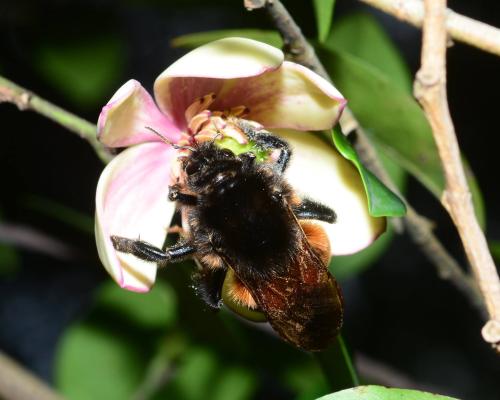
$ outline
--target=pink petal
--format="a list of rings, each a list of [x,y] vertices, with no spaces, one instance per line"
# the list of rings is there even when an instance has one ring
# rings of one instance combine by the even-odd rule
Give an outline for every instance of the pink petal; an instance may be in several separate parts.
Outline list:
[[[292,158],[286,173],[286,178],[298,194],[320,202],[332,208],[337,214],[337,222],[333,224],[318,222],[326,231],[330,239],[332,255],[345,255],[357,252],[368,246],[385,231],[386,223],[386,218],[376,218],[369,215],[367,200],[364,187],[358,172],[350,162],[343,157],[332,147],[316,136],[308,133],[286,130],[272,130],[276,134],[284,139],[292,146]]]
[[[137,145],[125,150],[113,159],[105,168],[99,179],[96,196],[96,210],[95,229],[97,245],[100,258],[106,269],[121,287],[140,292],[147,291],[155,281],[156,273],[156,264],[143,261],[131,255],[115,251],[110,239],[111,234],[132,239],[141,239],[161,248],[165,239],[176,204],[168,200],[168,186],[172,183],[171,172],[171,164],[178,153],[172,147],[160,142]]]
[[[290,62],[284,62],[280,68],[258,76],[242,79],[231,83],[221,96],[213,104],[213,109],[226,109],[239,105],[245,105],[251,110],[246,119],[257,121],[267,128],[289,128],[302,131],[330,129],[337,121],[347,101],[333,85],[312,71],[298,64]]]
[[[152,98],[142,86],[135,80],[128,80],[113,96],[107,104],[103,107],[98,120],[98,137],[101,142],[109,147],[124,147],[140,143],[151,141],[160,141],[159,137],[146,128],[148,126],[153,128],[173,142],[177,142],[181,138],[180,130],[172,121],[160,112]]]
[[[266,44],[253,40],[241,38],[225,38],[200,47],[190,52],[166,69],[157,79],[154,86],[155,97],[161,110],[180,126],[184,127],[186,123],[184,113],[187,107],[192,104],[195,99],[210,93],[214,93],[219,96],[223,96],[222,90],[224,83],[229,80],[256,76],[279,67],[283,61],[283,53],[279,50]]]

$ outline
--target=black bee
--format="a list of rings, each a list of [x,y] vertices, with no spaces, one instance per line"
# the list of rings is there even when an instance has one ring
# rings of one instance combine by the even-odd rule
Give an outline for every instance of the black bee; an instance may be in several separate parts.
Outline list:
[[[197,260],[200,270],[196,278],[205,301],[215,308],[221,307],[222,287],[226,285],[230,304],[263,313],[274,329],[284,340],[300,348],[310,351],[324,350],[337,335],[342,324],[343,302],[339,287],[327,268],[330,251],[329,241],[323,229],[311,220],[319,220],[334,223],[336,216],[333,210],[312,200],[300,199],[283,177],[291,154],[288,143],[268,133],[244,129],[248,136],[261,149],[281,151],[276,163],[257,163],[253,151],[237,155],[229,150],[218,147],[214,142],[206,142],[190,147],[190,154],[182,160],[182,177],[178,183],[170,187],[169,198],[177,203],[187,223],[187,232],[179,242],[165,251],[143,241],[114,236],[112,240],[116,250],[132,254],[142,259],[158,263],[159,267],[193,257]]]

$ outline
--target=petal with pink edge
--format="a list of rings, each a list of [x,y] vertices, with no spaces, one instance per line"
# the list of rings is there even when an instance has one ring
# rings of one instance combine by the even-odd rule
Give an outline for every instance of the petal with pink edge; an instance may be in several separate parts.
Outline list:
[[[212,108],[224,110],[234,106],[243,105],[250,109],[247,119],[256,121],[268,128],[288,128],[303,131],[311,130],[313,131],[330,129],[337,121],[345,105],[346,101],[339,91],[330,83],[312,71],[298,64],[290,62],[284,62],[280,68],[255,77],[246,78],[231,82],[226,82]]]
[[[107,104],[103,107],[98,120],[98,137],[101,142],[109,147],[124,147],[140,143],[151,141],[160,141],[159,137],[145,127],[152,127],[173,142],[177,142],[181,136],[180,129],[168,118],[160,112],[152,98],[137,80],[128,80],[113,96]]]
[[[349,161],[342,157],[339,153],[320,138],[312,134],[288,130],[273,130],[274,133],[288,141],[292,148],[292,158],[286,173],[286,178],[298,194],[319,202],[332,208],[337,213],[337,221],[333,224],[318,222],[326,231],[330,239],[332,255],[345,255],[357,252],[371,244],[379,235],[385,231],[386,219],[371,217],[368,212],[368,206],[364,187],[358,172]]]
[[[209,43],[193,50],[177,61],[164,71],[155,81],[154,90],[156,100],[161,110],[175,121],[178,125],[185,124],[184,117],[184,111],[194,100],[209,93],[214,93],[218,95],[225,80],[229,80],[256,76],[278,68],[282,63],[285,55],[279,50],[266,44],[246,38],[226,38]]]
[[[112,235],[120,236],[132,239],[141,239],[161,248],[165,239],[175,208],[175,203],[168,200],[168,186],[172,183],[171,172],[171,164],[177,154],[176,150],[161,142],[142,144],[129,148],[118,155],[106,166],[99,179],[96,196],[96,207],[95,230],[98,251],[100,259],[109,273],[121,287],[138,292],[148,291],[156,277],[156,264],[143,261],[132,255],[115,251],[110,239]]]

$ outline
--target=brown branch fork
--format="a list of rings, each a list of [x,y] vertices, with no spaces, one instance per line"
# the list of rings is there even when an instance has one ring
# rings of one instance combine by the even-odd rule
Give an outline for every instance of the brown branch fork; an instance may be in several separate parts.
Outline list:
[[[445,176],[446,185],[442,197],[442,203],[450,215],[458,231],[475,278],[483,295],[489,318],[482,331],[483,338],[500,352],[500,283],[497,271],[491,255],[484,235],[475,216],[471,195],[466,179],[460,155],[460,151],[448,105],[446,89],[446,51],[447,35],[445,22],[446,18],[446,0],[425,0],[425,15],[423,29],[422,53],[421,68],[417,73],[414,85],[414,93],[421,105],[431,126],[441,160]]]

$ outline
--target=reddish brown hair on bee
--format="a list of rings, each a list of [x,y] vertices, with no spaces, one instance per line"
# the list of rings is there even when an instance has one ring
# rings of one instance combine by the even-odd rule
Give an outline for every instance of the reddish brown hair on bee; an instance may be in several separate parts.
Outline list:
[[[327,235],[325,231],[321,226],[316,223],[309,221],[300,221],[301,228],[304,232],[309,243],[313,249],[323,262],[326,265],[328,265],[331,255],[330,242]]]
[[[231,283],[232,283],[228,293],[232,300],[236,303],[246,307],[253,310],[257,309],[257,305],[250,292],[238,278],[234,275]]]

